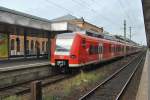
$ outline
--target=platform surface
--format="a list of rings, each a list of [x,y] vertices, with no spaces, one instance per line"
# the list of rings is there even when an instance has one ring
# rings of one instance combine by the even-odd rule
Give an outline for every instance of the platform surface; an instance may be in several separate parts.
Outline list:
[[[147,52],[144,66],[141,77],[140,83],[137,94],[136,99],[137,100],[150,100],[150,82],[149,84],[150,80],[150,50],[147,50]]]
[[[47,65],[50,65],[50,63],[48,59],[40,59],[36,60],[38,59],[35,60],[31,59],[33,60],[29,59],[31,60],[27,60],[13,61],[8,62],[10,61],[5,62],[1,61],[0,62],[0,72],[5,71],[14,70],[23,68],[36,67]]]

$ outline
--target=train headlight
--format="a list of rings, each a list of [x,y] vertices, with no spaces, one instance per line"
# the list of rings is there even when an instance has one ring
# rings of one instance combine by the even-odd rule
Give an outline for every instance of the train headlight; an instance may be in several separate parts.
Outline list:
[[[70,58],[75,59],[77,57],[74,55],[70,55]]]

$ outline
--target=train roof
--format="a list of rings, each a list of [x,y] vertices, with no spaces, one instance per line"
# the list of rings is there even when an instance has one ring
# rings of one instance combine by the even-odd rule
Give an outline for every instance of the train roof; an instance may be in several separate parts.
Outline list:
[[[59,34],[59,37],[57,38],[65,38],[63,39],[68,38],[73,38],[75,35],[75,33],[85,34],[85,35],[97,38],[102,38],[100,39],[108,40],[112,42],[117,42],[121,44],[125,44],[129,46],[130,45],[134,46],[138,46],[137,43],[134,42],[128,39],[125,40],[123,37],[115,35],[107,34],[100,34],[95,32],[89,31],[75,31],[77,32],[72,32],[68,33],[70,32],[67,33]]]
[[[59,39],[63,39],[72,38],[76,35],[75,34],[74,32],[72,32],[68,33],[58,34],[57,37]]]

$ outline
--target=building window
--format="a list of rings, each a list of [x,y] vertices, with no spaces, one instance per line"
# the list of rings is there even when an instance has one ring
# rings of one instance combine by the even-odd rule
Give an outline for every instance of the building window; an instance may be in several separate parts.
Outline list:
[[[31,50],[33,50],[34,46],[34,42],[35,41],[31,40]]]
[[[48,46],[48,42],[46,42],[46,51],[48,54],[49,47]]]
[[[16,38],[17,48],[17,52],[20,52],[20,39],[18,38]]]
[[[35,47],[36,49],[40,49],[40,44],[37,40],[35,43]]]
[[[14,39],[11,39],[11,50],[14,50],[15,48],[15,43]]]
[[[26,47],[28,51],[29,49],[29,40],[26,41],[26,46],[28,47]]]
[[[45,49],[45,42],[43,40],[42,45],[42,51],[46,50]]]

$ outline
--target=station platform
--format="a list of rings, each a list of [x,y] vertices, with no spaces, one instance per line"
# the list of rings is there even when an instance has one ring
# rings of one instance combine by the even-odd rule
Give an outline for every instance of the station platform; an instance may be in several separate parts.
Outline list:
[[[140,82],[137,94],[136,99],[137,100],[150,100],[150,82],[149,84],[150,80],[150,50],[147,50],[147,52],[145,62],[142,73]]]
[[[0,72],[13,70],[22,69],[28,68],[31,67],[38,67],[48,65],[50,65],[50,63],[48,59],[29,59],[27,60],[17,60],[13,61],[11,60],[6,62],[4,61],[0,61]]]

